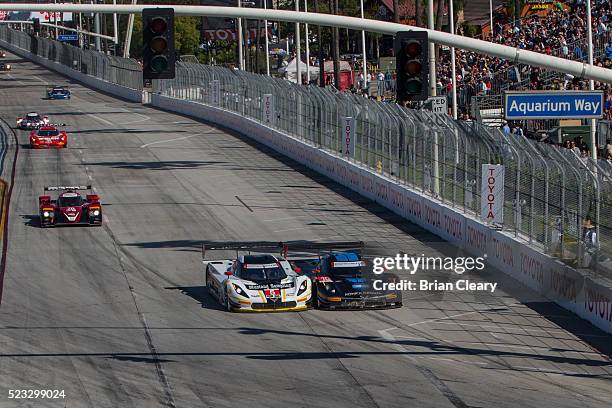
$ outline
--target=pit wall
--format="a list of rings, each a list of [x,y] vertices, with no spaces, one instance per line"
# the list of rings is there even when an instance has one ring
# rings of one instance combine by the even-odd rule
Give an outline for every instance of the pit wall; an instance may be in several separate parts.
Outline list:
[[[127,100],[134,102],[142,102],[142,93],[141,91],[128,88],[109,82],[73,69],[67,66],[54,61],[49,60],[33,54],[30,52],[17,47],[5,41],[0,40],[0,46],[20,57],[27,59],[50,70],[75,80],[99,91]]]
[[[233,112],[210,106],[155,94],[151,94],[151,104],[162,109],[201,119],[227,128],[251,138],[355,191],[459,247],[474,256],[488,255],[486,264],[501,270],[562,307],[573,312],[608,333],[612,333],[612,287],[593,279],[501,231],[490,228],[471,217],[419,193],[384,176],[300,140]]]

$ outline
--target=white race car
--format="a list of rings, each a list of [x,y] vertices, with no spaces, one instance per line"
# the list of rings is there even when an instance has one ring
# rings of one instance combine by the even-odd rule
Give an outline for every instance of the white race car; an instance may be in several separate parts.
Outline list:
[[[37,129],[41,127],[49,125],[49,118],[38,113],[34,112],[29,112],[23,117],[18,117],[16,120],[16,124],[18,128],[25,130],[30,130]]]
[[[205,272],[205,280],[208,290],[228,311],[237,312],[253,312],[298,311],[307,309],[311,306],[312,286],[310,278],[296,273],[285,258],[266,253],[252,254],[253,250],[262,249],[262,244],[247,244],[233,243],[220,246],[203,246],[203,261]],[[237,255],[235,259],[207,260],[205,255],[207,250],[233,250],[250,252],[246,255]]]

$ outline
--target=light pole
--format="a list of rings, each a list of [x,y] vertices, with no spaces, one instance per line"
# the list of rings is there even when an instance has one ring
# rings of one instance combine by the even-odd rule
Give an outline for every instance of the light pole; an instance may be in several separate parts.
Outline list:
[[[451,54],[451,64],[452,86],[452,114],[454,119],[457,120],[457,109],[456,74],[456,67],[455,48],[451,46],[450,50]],[[449,0],[450,14],[450,30],[451,34],[455,34],[454,23],[454,15],[453,0]]]
[[[591,6],[591,0],[586,0],[586,4],[587,24],[588,48],[588,64],[593,66],[593,48],[592,29]],[[597,161],[597,153],[596,126],[596,119],[590,119],[591,147],[591,156],[593,160]],[[589,89],[594,91],[594,81],[592,78],[589,82]]]
[[[494,31],[493,24],[493,7],[492,0],[489,0],[490,10],[490,41],[493,42],[493,29]]]
[[[367,79],[367,67],[366,44],[366,39],[365,30],[361,31],[362,42],[363,64],[363,82],[362,89],[365,89],[367,84],[366,85]],[[360,0],[361,13],[361,17],[363,20],[364,16],[364,1]]]
[[[113,38],[114,48],[114,55],[117,55],[118,34],[117,18],[117,14],[113,12],[113,34],[114,40]],[[116,0],[113,0],[113,4],[116,5]]]
[[[265,52],[266,58],[265,56],[266,66],[266,75],[270,77],[270,70],[269,51],[269,47],[268,28],[268,19],[264,20],[265,38]],[[268,0],[263,0],[264,5],[264,9],[267,9],[267,4]]]
[[[428,42],[429,48],[429,66],[430,96],[436,96],[436,81],[435,48],[434,44],[431,40]],[[432,31],[434,28],[434,21],[433,0],[428,0],[428,28]]]
[[[309,43],[309,34],[308,30],[309,25],[307,23],[303,26],[305,26],[305,35],[306,57],[306,76],[307,82],[309,85],[310,81],[310,65],[309,60],[310,56]],[[304,12],[307,12],[307,1],[309,0],[304,0]]]
[[[299,23],[297,21],[295,24],[295,29],[296,51],[296,73],[297,79],[296,77],[297,84],[301,84],[300,64],[301,60],[300,29]],[[299,0],[295,0],[295,11],[299,12]]]
[[[101,33],[100,28],[101,30],[100,23],[100,13],[95,13],[94,20],[94,30],[96,34],[100,34]],[[95,40],[95,47],[97,52],[101,52],[101,46],[100,37],[96,35]]]
[[[238,53],[239,65],[239,69],[243,71],[244,69],[243,48],[243,43],[242,22],[242,18],[238,18],[238,24],[237,28],[238,36]],[[238,0],[238,8],[241,8],[242,4],[241,0]]]

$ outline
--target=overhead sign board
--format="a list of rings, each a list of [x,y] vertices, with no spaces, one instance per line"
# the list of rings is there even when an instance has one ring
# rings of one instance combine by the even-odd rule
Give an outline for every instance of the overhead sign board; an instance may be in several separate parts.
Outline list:
[[[602,91],[533,91],[519,92],[509,91],[504,93],[504,103],[505,119],[510,120],[541,119],[586,119],[601,118],[603,115],[603,106],[604,104]]]
[[[71,34],[67,35],[58,35],[57,40],[60,41],[78,41],[78,34]]]

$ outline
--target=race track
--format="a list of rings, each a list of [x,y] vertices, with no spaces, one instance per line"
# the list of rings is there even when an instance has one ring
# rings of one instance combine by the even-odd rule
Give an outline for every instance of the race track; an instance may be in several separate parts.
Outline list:
[[[0,117],[13,126],[16,117],[35,110],[50,116],[52,122],[66,122],[70,148],[61,150],[29,150],[27,132],[15,130],[19,143],[8,230],[7,263],[0,309],[0,407],[322,407],[556,407],[604,407],[612,405],[612,338],[552,304],[525,287],[491,270],[468,279],[500,282],[495,294],[424,292],[405,293],[404,308],[389,311],[343,312],[310,310],[302,313],[243,315],[224,312],[204,290],[200,249],[202,240],[312,240],[319,241],[362,240],[388,250],[431,255],[450,250],[434,236],[377,205],[243,137],[191,119],[105,96],[10,55],[13,73],[0,73]],[[37,200],[46,185],[93,184],[104,206],[104,227],[38,229]],[[65,400],[9,400],[9,389],[65,389]],[[44,101],[45,84],[67,84],[74,94],[70,101]],[[5,159],[3,178],[10,176],[11,153]],[[427,276],[446,280],[457,278],[441,273]]]

